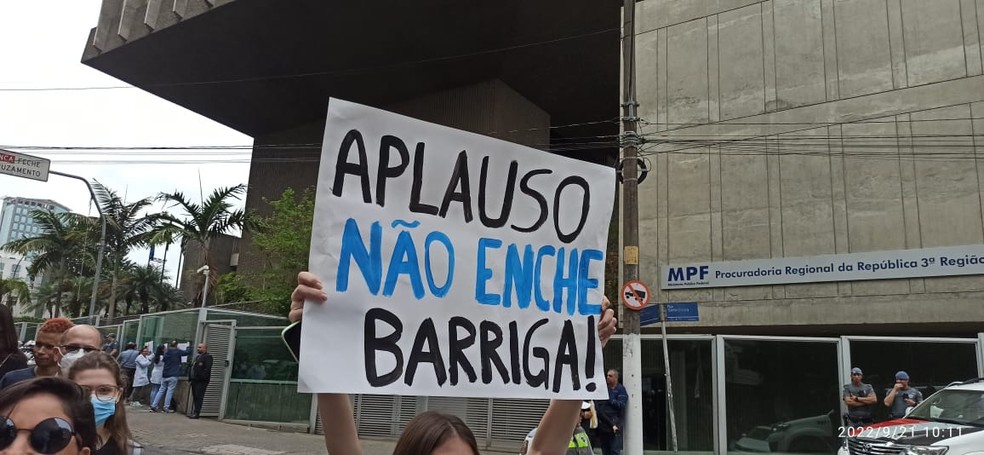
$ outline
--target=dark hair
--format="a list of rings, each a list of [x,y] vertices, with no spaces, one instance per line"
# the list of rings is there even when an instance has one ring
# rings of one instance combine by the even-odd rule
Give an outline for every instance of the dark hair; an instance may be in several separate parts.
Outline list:
[[[10,310],[4,305],[0,305],[0,364],[9,356],[26,361],[26,356],[18,348],[18,338],[16,334],[16,330]]]
[[[418,415],[407,424],[393,451],[393,455],[429,455],[441,444],[455,436],[459,436],[465,443],[469,445],[474,455],[479,455],[477,444],[474,434],[461,419],[456,416],[432,411],[428,411]]]
[[[86,354],[73,363],[68,373],[68,378],[74,380],[81,371],[103,369],[111,373],[117,386],[124,391],[126,383],[123,379],[119,363],[108,353],[100,351],[94,351]],[[103,444],[112,443],[117,447],[116,453],[123,454],[127,453],[127,445],[131,437],[126,418],[126,410],[124,406],[124,398],[121,391],[121,396],[117,399],[115,414],[106,420],[105,427],[109,432],[111,441],[99,441]]]
[[[63,410],[68,417],[76,433],[75,437],[80,447],[95,450],[97,439],[97,435],[93,408],[89,397],[80,386],[69,380],[58,377],[42,377],[19,382],[0,391],[0,413],[7,413],[18,403],[28,398],[39,395],[52,395],[62,403]]]
[[[136,347],[136,343],[132,342],[128,342],[130,343],[127,343],[125,348],[129,350],[130,349],[135,349]]]
[[[160,344],[157,348],[155,352],[154,361],[153,361],[155,364],[160,362],[161,358],[166,351],[166,348],[164,344]]]

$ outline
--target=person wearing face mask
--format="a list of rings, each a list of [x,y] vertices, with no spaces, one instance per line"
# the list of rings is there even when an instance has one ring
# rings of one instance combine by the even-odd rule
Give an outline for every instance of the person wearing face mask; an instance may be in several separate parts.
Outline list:
[[[37,377],[56,376],[62,374],[59,365],[62,355],[59,346],[63,333],[73,327],[73,323],[65,318],[53,318],[45,321],[37,330],[33,352],[36,365],[31,367],[10,371],[0,379],[0,390],[19,382]]]
[[[141,455],[143,450],[141,445],[132,440],[123,403],[123,392],[126,386],[118,362],[105,352],[96,351],[85,354],[73,363],[68,373],[68,378],[74,381],[90,394],[90,400],[93,407],[97,434],[97,443],[93,455]]]
[[[76,325],[65,331],[61,338],[61,343],[60,350],[62,354],[59,364],[64,374],[67,374],[72,364],[87,353],[91,352],[100,351],[99,347],[102,337],[101,333],[93,326],[85,324]]]

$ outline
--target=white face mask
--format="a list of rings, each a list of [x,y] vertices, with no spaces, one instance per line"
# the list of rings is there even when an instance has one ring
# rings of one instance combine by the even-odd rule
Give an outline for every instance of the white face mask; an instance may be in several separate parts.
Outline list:
[[[74,363],[86,353],[83,349],[78,349],[77,351],[65,353],[62,357],[59,363],[63,374],[67,375],[69,370]]]

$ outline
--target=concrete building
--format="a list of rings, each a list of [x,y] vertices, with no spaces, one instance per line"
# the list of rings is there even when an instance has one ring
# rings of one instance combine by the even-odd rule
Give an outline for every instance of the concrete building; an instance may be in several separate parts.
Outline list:
[[[57,213],[67,213],[70,209],[54,201],[16,197],[4,197],[0,211],[0,245],[16,239],[37,235],[42,232],[42,228],[38,226],[30,215],[32,210],[39,210]]]
[[[898,370],[907,370],[930,390],[955,380],[981,376],[977,339],[984,326],[984,267],[971,265],[984,255],[981,168],[984,139],[984,70],[983,63],[984,2],[977,0],[727,0],[675,2],[645,1],[637,3],[636,44],[639,112],[651,176],[640,185],[641,278],[659,290],[654,298],[660,302],[698,302],[700,321],[672,323],[671,332],[714,334],[713,361],[698,341],[671,343],[671,358],[688,367],[672,374],[686,388],[675,398],[676,409],[686,416],[724,417],[712,431],[683,419],[683,447],[693,450],[831,451],[822,434],[840,426],[838,385],[848,382],[850,367],[861,366],[881,398]],[[717,366],[715,403],[708,403],[700,387],[702,366]],[[644,393],[661,390],[663,366],[655,362],[644,366]],[[658,430],[646,445],[665,447],[665,425],[653,418]],[[785,422],[787,431],[778,431],[775,422]]]
[[[43,232],[42,227],[38,225],[30,215],[31,211],[35,210],[50,211],[56,213],[68,213],[68,208],[52,200],[15,197],[4,197],[0,212],[0,245],[17,239],[39,235]],[[25,256],[0,250],[0,278],[14,278],[19,279],[27,283],[31,289],[43,282],[44,276],[40,275],[32,279],[28,277],[27,270],[32,263],[31,256]],[[14,316],[28,316],[23,307],[19,305],[14,307]]]
[[[645,327],[642,348],[643,447],[650,452],[671,448],[666,379],[671,379],[680,450],[699,453],[759,452],[834,453],[844,408],[840,391],[852,366],[861,366],[881,399],[898,370],[907,370],[925,394],[954,380],[984,376],[984,282],[978,258],[984,257],[984,199],[978,155],[984,151],[984,0],[645,0],[636,4],[637,87],[645,154],[652,174],[640,187],[641,276],[660,302],[697,302],[700,321],[671,323],[667,373],[655,327]],[[604,142],[585,152],[562,147],[571,138],[604,138],[616,134],[618,110],[619,1],[499,2],[488,5],[303,2],[106,0],[82,60],[87,64],[255,137],[247,208],[262,210],[261,198],[276,198],[284,187],[312,185],[327,97],[340,97],[448,125],[608,163],[615,145]],[[462,415],[488,447],[512,443],[534,425],[543,404],[526,401],[364,396],[357,400],[358,429],[363,436],[394,437],[417,410],[437,409]],[[622,366],[618,340],[605,351],[609,366]],[[885,264],[885,269],[837,270],[839,264]],[[254,268],[246,237],[240,267]],[[942,269],[942,257],[965,262]],[[377,34],[362,30],[369,20]]]

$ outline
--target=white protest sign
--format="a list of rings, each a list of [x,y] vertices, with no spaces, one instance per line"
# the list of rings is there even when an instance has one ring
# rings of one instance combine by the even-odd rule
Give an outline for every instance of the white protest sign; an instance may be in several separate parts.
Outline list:
[[[605,251],[615,189],[615,170],[339,100],[330,100],[321,160],[309,268],[323,280],[329,299],[326,304],[306,303],[304,310],[299,377],[300,392],[321,392],[524,398],[606,398],[602,354],[597,332],[603,294]]]

